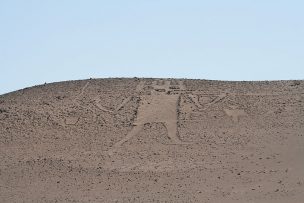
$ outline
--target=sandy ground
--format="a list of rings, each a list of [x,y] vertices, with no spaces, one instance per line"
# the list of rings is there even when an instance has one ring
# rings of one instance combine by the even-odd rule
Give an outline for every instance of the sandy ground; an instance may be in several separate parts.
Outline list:
[[[245,202],[304,203],[304,81],[243,82],[229,82],[201,80],[151,79],[96,79],[55,83],[28,88],[0,96],[0,202],[175,202]]]

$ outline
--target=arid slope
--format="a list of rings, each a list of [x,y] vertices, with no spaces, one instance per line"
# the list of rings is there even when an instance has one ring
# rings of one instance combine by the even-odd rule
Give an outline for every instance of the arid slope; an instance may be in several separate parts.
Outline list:
[[[0,202],[195,202],[304,202],[304,81],[244,82],[231,82],[200,80],[154,79],[134,79],[96,79],[55,83],[28,88],[0,96]]]

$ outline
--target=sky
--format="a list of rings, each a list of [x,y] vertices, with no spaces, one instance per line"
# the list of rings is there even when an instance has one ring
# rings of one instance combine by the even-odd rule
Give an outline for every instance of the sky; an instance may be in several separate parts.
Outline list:
[[[93,78],[124,77],[167,77],[221,80],[277,80],[304,79],[304,0],[214,0],[210,1],[196,0],[91,0],[0,0],[0,94],[35,85],[60,81]]]

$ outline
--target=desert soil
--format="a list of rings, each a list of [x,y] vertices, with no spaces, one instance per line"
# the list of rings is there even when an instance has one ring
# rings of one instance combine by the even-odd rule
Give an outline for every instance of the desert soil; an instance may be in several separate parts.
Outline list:
[[[161,79],[133,79],[95,79],[54,83],[28,88],[0,96],[0,202],[175,202],[244,202],[299,203],[304,202],[304,81],[230,82],[203,80]]]

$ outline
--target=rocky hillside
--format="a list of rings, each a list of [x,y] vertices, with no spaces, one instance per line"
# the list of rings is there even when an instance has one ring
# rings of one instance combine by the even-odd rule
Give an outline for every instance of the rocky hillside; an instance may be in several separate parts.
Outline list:
[[[304,81],[232,82],[201,80],[161,79],[134,79],[95,79],[54,83],[28,88],[0,96],[0,202],[195,202],[303,202],[304,194]]]

